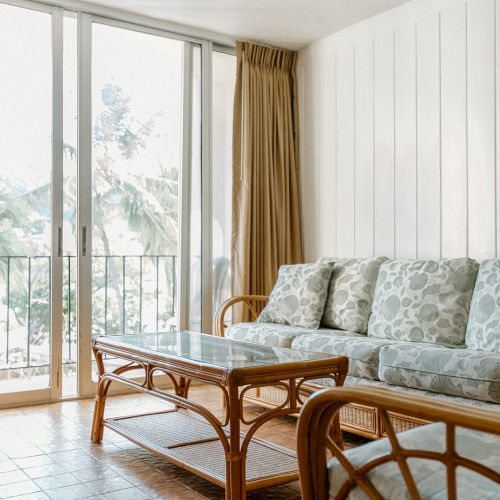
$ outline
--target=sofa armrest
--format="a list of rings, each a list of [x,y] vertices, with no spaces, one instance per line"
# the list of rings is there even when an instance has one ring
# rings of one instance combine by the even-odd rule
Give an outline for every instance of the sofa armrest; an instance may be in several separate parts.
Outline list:
[[[469,468],[500,484],[500,474],[472,460],[468,460],[457,454],[455,446],[455,427],[461,427],[493,434],[500,435],[499,415],[497,411],[466,406],[465,412],[464,407],[455,403],[439,402],[427,397],[418,397],[380,388],[358,388],[341,387],[318,391],[309,398],[301,409],[297,429],[297,450],[302,497],[305,500],[327,500],[329,496],[329,487],[327,461],[327,449],[336,458],[347,474],[347,479],[343,484],[336,498],[346,498],[352,488],[358,487],[370,498],[382,498],[366,476],[374,468],[390,461],[396,462],[412,499],[418,497],[418,485],[414,482],[407,464],[407,458],[416,456],[440,462],[446,466],[448,485],[456,485],[456,472],[457,466]],[[353,465],[331,438],[332,420],[346,403],[354,403],[379,408],[384,429],[388,437],[389,446],[387,455],[377,457],[358,468]],[[426,450],[405,449],[400,445],[389,416],[393,412],[432,422],[443,422],[446,427],[446,448],[443,453]],[[452,493],[448,498],[455,498]]]
[[[244,295],[240,296],[235,296],[227,300],[220,305],[214,317],[213,330],[215,335],[220,336],[224,336],[225,328],[225,316],[227,311],[234,305],[242,302],[244,306],[248,308],[252,316],[253,321],[257,319],[258,315],[257,311],[252,303],[257,302],[267,302],[269,296],[263,295]]]

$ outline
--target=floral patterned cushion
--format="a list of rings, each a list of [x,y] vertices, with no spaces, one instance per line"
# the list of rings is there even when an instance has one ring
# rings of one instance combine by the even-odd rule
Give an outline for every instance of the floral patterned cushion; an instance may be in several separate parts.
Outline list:
[[[250,322],[248,323],[237,323],[226,328],[224,336],[231,339],[255,343],[277,347],[286,347],[288,348],[292,346],[292,342],[296,337],[326,331],[331,332],[331,330],[317,329],[306,329],[292,326],[273,323]]]
[[[375,337],[407,341],[439,344],[452,347],[464,345],[465,334],[471,298],[478,267],[477,262],[466,258],[461,259],[386,261],[381,265],[376,285],[374,300],[368,328],[368,335]]]
[[[333,272],[330,280],[329,289],[321,324],[325,327],[352,331],[363,334],[367,332],[368,321],[370,316],[374,290],[380,266],[388,258],[384,257],[372,258],[333,259],[322,257],[319,262],[334,262]]]
[[[396,392],[400,392],[406,394],[428,397],[440,401],[444,401],[452,403],[484,408],[490,410],[495,410],[500,412],[500,404],[456,396],[449,395],[425,390],[393,385],[379,380],[372,380],[349,376],[347,376],[344,382],[344,386],[355,387],[364,386],[368,386],[388,389]],[[324,379],[317,382],[330,388],[334,384],[328,379]]]
[[[480,400],[500,403],[500,354],[466,349],[451,349],[437,346],[423,345],[400,344],[382,347],[380,351],[379,368],[379,378],[387,383]]]
[[[391,341],[381,339],[369,338],[362,334],[356,334],[352,332],[336,331],[328,330],[324,334],[320,329],[318,333],[298,336],[294,338],[291,345],[293,349],[332,354],[344,355],[349,357],[349,370],[348,375],[370,379],[378,379],[379,357],[379,351],[385,345],[389,345]]]
[[[258,322],[283,324],[293,326],[315,329],[319,327],[325,304],[331,274],[333,266],[330,262],[321,263],[290,265],[284,265],[280,267],[277,281],[269,297],[268,303],[259,316]]]
[[[456,431],[456,450],[462,456],[482,464],[498,472],[500,471],[500,455],[498,451],[500,444],[500,436],[458,427]],[[412,458],[408,460],[408,465],[422,498],[439,500],[448,498],[447,491],[446,468],[437,462],[426,459]],[[393,461],[368,471],[367,477],[383,498],[389,500],[397,500],[409,498],[409,494],[398,464]],[[429,450],[442,453],[445,449],[446,426],[442,423],[435,423],[398,434],[398,441],[404,449]],[[500,494],[500,485],[465,468],[457,467],[457,488],[460,499],[498,499]],[[379,456],[387,454],[391,448],[388,438],[383,438],[346,451],[345,456],[355,467],[359,467]],[[331,499],[338,498],[339,489],[348,477],[343,467],[335,458],[329,462],[329,495]],[[351,491],[347,498],[353,500],[369,498],[356,486]]]
[[[468,348],[482,350],[500,352],[500,259],[482,261],[480,265],[474,290],[471,303],[470,312],[465,341]]]

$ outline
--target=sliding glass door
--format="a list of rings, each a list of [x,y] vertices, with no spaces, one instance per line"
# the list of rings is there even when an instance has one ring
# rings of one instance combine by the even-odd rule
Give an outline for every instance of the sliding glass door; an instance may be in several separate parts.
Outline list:
[[[189,219],[193,197],[184,195],[193,171],[192,157],[201,155],[191,145],[191,114],[195,98],[191,81],[193,77],[193,53],[200,45],[190,41],[174,38],[160,31],[82,14],[79,21],[79,103],[78,233],[78,272],[77,327],[80,346],[78,362],[78,394],[92,394],[95,389],[96,369],[90,353],[91,335],[129,334],[170,330],[188,326],[184,320],[186,303],[182,298],[187,295],[189,252],[179,235],[191,233]],[[116,364],[115,360],[108,358],[105,363]]]
[[[211,44],[149,28],[20,0],[10,0],[11,6],[0,2],[0,338],[0,405],[92,395],[96,389],[91,347],[92,335],[128,334],[189,328],[210,332],[211,281],[210,128]]]
[[[61,109],[61,102],[55,102],[54,92],[60,89],[61,78],[54,64],[61,53],[53,44],[60,34],[62,21],[61,10],[46,8],[41,11],[0,4],[0,218],[0,402],[17,403],[15,394],[22,391],[29,400],[49,399],[57,391],[60,357],[53,341],[61,334],[61,324],[53,321],[55,312],[60,313],[61,283],[53,279],[60,275],[60,259],[57,253],[58,222],[61,214],[59,209],[60,193],[54,192],[54,175],[59,175],[61,169],[60,152],[52,139],[61,128],[56,112]]]

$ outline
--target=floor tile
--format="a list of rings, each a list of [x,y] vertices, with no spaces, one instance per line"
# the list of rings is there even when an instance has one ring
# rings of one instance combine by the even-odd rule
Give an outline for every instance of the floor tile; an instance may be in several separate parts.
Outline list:
[[[7,485],[7,484],[19,482],[24,481],[28,479],[25,473],[19,469],[6,472],[0,473],[0,485]]]
[[[138,487],[153,497],[158,498],[156,497],[169,498],[172,494],[177,494],[183,492],[189,491],[189,488],[181,483],[182,482],[176,480],[166,481],[165,480],[156,484],[147,483],[149,484],[138,485]]]
[[[52,462],[48,464],[30,468],[23,469],[26,474],[32,479],[35,479],[50,476],[54,476],[68,472],[63,466],[57,463]]]
[[[0,474],[6,472],[12,471],[18,469],[18,467],[15,462],[8,459],[5,460],[1,461],[0,462]]]
[[[116,477],[118,474],[114,470],[103,465],[100,464],[92,467],[88,467],[77,470],[72,473],[79,481],[83,482],[94,481],[103,479]]]
[[[28,494],[40,491],[40,489],[31,479],[26,481],[19,482],[0,486],[0,498],[8,498],[16,496]]]
[[[35,493],[34,493],[13,497],[12,496],[13,500],[50,500],[50,498],[46,493],[42,492],[37,492]]]
[[[85,484],[80,483],[78,484],[64,487],[52,490],[47,491],[47,493],[51,499],[56,500],[75,500],[83,498],[86,498],[95,494],[96,493]]]
[[[29,446],[27,447],[13,447],[9,449],[5,449],[5,453],[12,459],[20,458],[31,457],[44,454],[40,448],[33,446]]]
[[[72,473],[66,473],[62,474],[34,479],[34,482],[43,490],[50,490],[60,488],[77,484],[81,482]]]
[[[134,485],[123,477],[115,476],[115,477],[103,479],[86,483],[85,484],[91,488],[95,493],[100,494],[108,493],[113,492],[119,490],[123,490],[128,489],[133,487]]]
[[[150,496],[150,495],[136,487],[127,489],[108,493],[103,495],[99,495],[99,498],[106,500],[142,500],[154,498]]]
[[[37,456],[15,459],[14,461],[16,465],[20,468],[27,468],[38,467],[40,466],[55,463],[49,456],[45,455],[39,455]]]

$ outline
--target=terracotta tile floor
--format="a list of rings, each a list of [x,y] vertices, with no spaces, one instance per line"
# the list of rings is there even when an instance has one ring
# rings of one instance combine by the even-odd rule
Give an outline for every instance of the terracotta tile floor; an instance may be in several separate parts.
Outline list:
[[[51,499],[69,500],[83,498],[94,498],[128,500],[137,500],[149,498],[188,499],[224,499],[224,493],[222,489],[192,474],[169,463],[123,438],[109,429],[105,429],[103,443],[91,444],[89,437],[94,400],[81,400],[0,411],[0,498]],[[169,405],[151,396],[135,394],[108,398],[106,416],[113,416],[142,413],[164,409]],[[268,423],[258,432],[259,436],[289,448],[295,448],[295,418],[281,418]],[[300,499],[300,490],[298,482],[249,494],[248,499]],[[192,398],[211,408],[215,414],[221,414],[220,397],[218,389],[208,386],[193,386],[190,392]],[[257,414],[263,410],[254,406],[247,406],[246,411]],[[353,437],[351,444],[356,444],[357,440]]]

